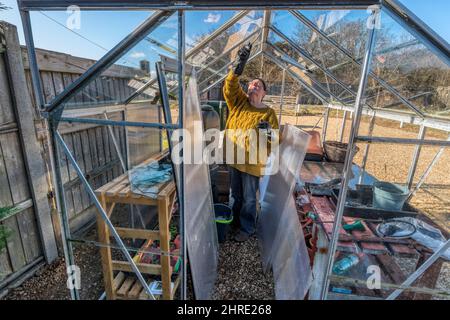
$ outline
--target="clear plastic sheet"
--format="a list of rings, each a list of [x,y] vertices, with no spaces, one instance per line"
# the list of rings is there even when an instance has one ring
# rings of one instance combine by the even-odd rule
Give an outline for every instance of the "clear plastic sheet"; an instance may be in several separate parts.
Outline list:
[[[271,154],[272,163],[276,163],[273,158],[278,157],[278,169],[274,174],[265,176],[261,183],[261,212],[258,222],[258,234],[262,258],[263,268],[266,272],[271,266],[273,268],[277,299],[303,299],[309,287],[311,279],[310,263],[303,234],[296,210],[294,199],[292,194],[295,187],[296,180],[303,162],[310,139],[309,133],[290,125],[286,125],[283,131],[278,155]]]
[[[196,299],[210,299],[215,283],[217,275],[218,255],[218,247],[217,232],[211,190],[211,185],[208,166],[204,161],[198,164],[184,164],[184,192],[185,214],[187,245]],[[197,80],[194,72],[190,77],[185,95],[184,106],[184,121],[185,127],[190,135],[190,145],[185,143],[184,148],[190,148],[194,150],[203,146],[203,132],[201,111],[197,88]]]
[[[304,235],[297,215],[294,201],[292,196],[288,201],[280,223],[274,244],[274,254],[272,267],[275,286],[275,297],[279,300],[299,300],[304,298],[312,282],[312,275],[309,257],[304,239]]]
[[[127,156],[129,169],[141,164],[157,153],[162,151],[161,133],[160,129],[151,128],[133,127],[130,126],[126,127],[128,147],[128,152]],[[161,122],[162,114],[158,106],[149,102],[145,102],[140,106],[131,108],[126,110],[126,120],[132,122]]]

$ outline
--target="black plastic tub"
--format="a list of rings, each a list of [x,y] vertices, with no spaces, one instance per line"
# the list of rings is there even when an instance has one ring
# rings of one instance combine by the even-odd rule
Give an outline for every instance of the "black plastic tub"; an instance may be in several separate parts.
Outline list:
[[[214,204],[215,218],[217,229],[218,238],[218,242],[221,243],[225,242],[227,233],[228,233],[229,227],[231,223],[233,220],[233,215],[232,210],[229,206],[222,204]]]

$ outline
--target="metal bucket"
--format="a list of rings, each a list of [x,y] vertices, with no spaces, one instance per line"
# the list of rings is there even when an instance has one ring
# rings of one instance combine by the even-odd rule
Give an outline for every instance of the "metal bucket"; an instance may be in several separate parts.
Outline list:
[[[409,190],[407,186],[403,186],[386,182],[374,182],[373,206],[376,208],[387,210],[401,211],[409,195]]]

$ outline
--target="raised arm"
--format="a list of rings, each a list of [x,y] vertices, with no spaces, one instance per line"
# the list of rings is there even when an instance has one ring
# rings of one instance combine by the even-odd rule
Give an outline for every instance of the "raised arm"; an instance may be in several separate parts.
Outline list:
[[[226,78],[223,89],[223,94],[229,110],[231,110],[242,105],[243,105],[244,101],[248,98],[246,93],[244,92],[239,83],[239,76],[235,74],[231,68]]]

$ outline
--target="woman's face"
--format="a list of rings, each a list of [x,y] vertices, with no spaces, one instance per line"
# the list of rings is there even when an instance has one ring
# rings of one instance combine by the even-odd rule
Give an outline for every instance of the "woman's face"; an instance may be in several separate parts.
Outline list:
[[[258,101],[262,101],[266,93],[265,89],[264,91],[264,86],[262,82],[258,79],[255,79],[250,82],[249,81],[248,90],[247,94],[248,92],[249,97],[254,96],[252,97]]]

